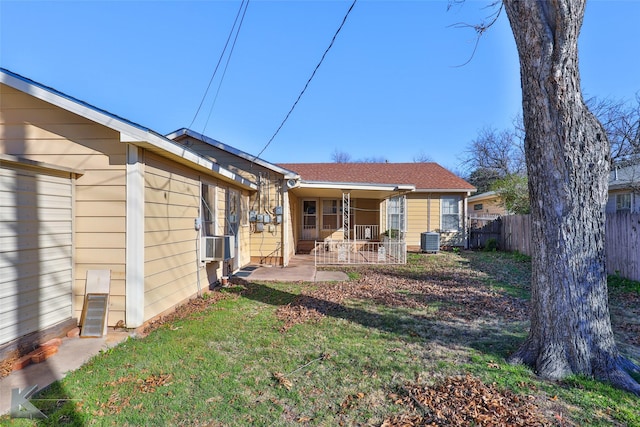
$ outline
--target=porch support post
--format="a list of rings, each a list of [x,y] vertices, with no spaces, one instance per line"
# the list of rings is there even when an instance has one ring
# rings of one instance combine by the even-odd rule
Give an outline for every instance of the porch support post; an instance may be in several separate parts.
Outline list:
[[[343,226],[343,241],[349,241],[350,231],[350,193],[343,192],[342,208]]]
[[[282,234],[283,260],[283,267],[287,267],[289,263],[292,250],[291,244],[295,249],[295,242],[289,237],[293,235],[293,220],[290,215],[290,201],[288,192],[288,188],[282,184],[281,188],[283,212],[282,213],[282,223],[280,224],[282,231],[281,236]]]

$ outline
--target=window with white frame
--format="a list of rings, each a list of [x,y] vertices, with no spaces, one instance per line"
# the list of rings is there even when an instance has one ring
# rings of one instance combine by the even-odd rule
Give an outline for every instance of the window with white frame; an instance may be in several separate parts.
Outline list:
[[[216,206],[216,186],[204,183],[201,184],[201,207],[202,229],[202,235],[207,236],[212,236],[217,235]]]
[[[335,230],[339,229],[338,224],[341,224],[342,206],[342,200],[322,200],[322,228],[325,230]]]
[[[227,189],[226,212],[226,229],[225,234],[233,235],[237,235],[240,221],[241,206],[240,205],[240,192],[236,190],[232,189]]]
[[[249,198],[246,194],[241,194],[240,197],[241,204],[240,207],[240,224],[243,226],[248,226],[249,224]]]
[[[443,196],[441,199],[441,229],[444,231],[459,231],[461,228],[460,196]]]
[[[389,237],[401,236],[403,234],[397,234],[398,232],[403,233],[405,230],[405,218],[404,214],[405,208],[405,196],[395,196],[397,197],[392,197],[387,200],[387,230]]]
[[[631,211],[631,193],[625,193],[623,194],[616,194],[616,211],[621,212],[627,212]]]

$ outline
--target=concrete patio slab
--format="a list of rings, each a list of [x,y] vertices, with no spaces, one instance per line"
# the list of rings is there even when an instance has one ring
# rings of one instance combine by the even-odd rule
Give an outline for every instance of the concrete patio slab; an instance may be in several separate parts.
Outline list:
[[[286,267],[262,265],[250,265],[238,271],[234,276],[247,280],[264,281],[296,282],[299,281],[311,282],[344,281],[349,279],[345,272],[338,271],[317,271],[314,260],[313,255],[295,255]]]
[[[86,363],[101,351],[115,346],[129,337],[130,333],[123,331],[109,331],[108,335],[97,338],[63,338],[62,343],[58,348],[58,352],[40,363],[29,365],[22,369],[13,372],[8,376],[0,380],[0,416],[10,412],[12,389],[18,388],[22,391],[37,384],[38,390],[45,388],[54,382],[63,378],[70,372],[77,369]]]

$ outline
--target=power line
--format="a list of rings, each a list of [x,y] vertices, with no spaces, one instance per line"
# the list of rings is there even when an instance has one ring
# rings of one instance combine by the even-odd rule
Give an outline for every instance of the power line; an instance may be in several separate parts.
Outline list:
[[[345,23],[350,13],[358,0],[354,0],[353,2],[347,11],[339,27],[335,33],[329,45],[323,54],[319,62],[316,66],[308,80],[287,114],[275,132],[264,147],[253,159],[254,162],[268,147],[282,128],[295,108],[298,103],[308,87],[325,58],[327,54],[333,45],[338,35]]]
[[[210,118],[217,100],[221,87],[225,77],[230,60],[232,55],[243,23],[247,8],[248,8],[249,0],[247,0],[238,28],[235,35],[233,43],[226,61],[222,76],[219,83],[211,106],[206,120],[201,133],[204,135]]]
[[[202,107],[207,95],[213,80],[221,63],[235,29],[237,23],[243,8],[244,7],[246,14],[246,9],[250,0],[246,0],[246,6],[245,4],[245,0],[242,0],[232,27],[230,31],[224,47],[221,53],[217,63],[201,101],[189,127],[190,128],[192,127]],[[244,13],[241,17],[244,18]],[[239,33],[239,27],[238,30]]]

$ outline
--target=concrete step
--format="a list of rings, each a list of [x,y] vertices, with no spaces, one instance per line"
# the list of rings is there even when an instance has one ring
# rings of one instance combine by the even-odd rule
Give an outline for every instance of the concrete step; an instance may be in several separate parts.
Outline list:
[[[314,249],[315,245],[315,241],[310,241],[306,240],[304,241],[298,241],[298,243],[296,249],[296,254],[310,254],[313,249]]]

